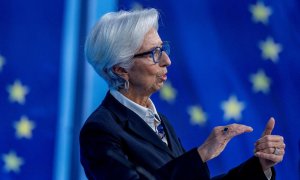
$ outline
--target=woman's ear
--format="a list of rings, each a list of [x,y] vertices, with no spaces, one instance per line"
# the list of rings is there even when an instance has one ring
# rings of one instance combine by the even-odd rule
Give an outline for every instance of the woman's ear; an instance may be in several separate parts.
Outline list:
[[[124,79],[127,80],[129,79],[128,73],[126,69],[122,67],[118,66],[114,66],[113,69],[114,73],[115,73]]]

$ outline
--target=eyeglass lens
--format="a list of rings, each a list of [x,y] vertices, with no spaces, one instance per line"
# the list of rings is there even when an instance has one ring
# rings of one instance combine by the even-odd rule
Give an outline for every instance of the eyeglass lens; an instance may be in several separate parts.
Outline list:
[[[154,49],[153,52],[152,57],[153,55],[153,60],[155,63],[159,63],[159,61],[162,55],[162,51],[164,51],[168,56],[170,53],[170,48],[168,43],[164,42],[161,48],[159,47]]]

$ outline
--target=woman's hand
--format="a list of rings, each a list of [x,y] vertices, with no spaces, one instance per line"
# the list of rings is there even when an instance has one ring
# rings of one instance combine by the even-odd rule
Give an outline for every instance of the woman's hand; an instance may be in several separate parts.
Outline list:
[[[260,162],[264,171],[275,165],[283,160],[283,157],[285,153],[285,146],[284,139],[282,136],[276,135],[271,135],[271,133],[275,125],[275,121],[274,118],[270,118],[266,126],[266,128],[262,135],[262,137],[256,141],[255,146],[255,156],[259,157]]]
[[[251,132],[253,131],[252,127],[247,126],[239,124],[230,124],[232,125],[224,126],[218,126],[214,128],[210,135],[203,144],[199,147],[198,148],[198,152],[201,157],[202,161],[205,162],[218,156],[224,149],[229,141],[234,137],[243,133],[247,132]]]

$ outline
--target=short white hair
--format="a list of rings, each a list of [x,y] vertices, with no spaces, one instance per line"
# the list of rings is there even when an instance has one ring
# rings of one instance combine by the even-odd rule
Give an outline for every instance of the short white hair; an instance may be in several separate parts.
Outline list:
[[[85,53],[88,61],[99,75],[106,80],[110,88],[118,89],[124,87],[125,80],[121,77],[114,73],[113,68],[116,65],[128,69],[132,67],[133,63],[133,57],[138,51],[142,45],[145,35],[153,28],[158,30],[158,23],[159,13],[155,8],[141,10],[129,11],[110,12],[101,17],[89,34],[85,43]]]

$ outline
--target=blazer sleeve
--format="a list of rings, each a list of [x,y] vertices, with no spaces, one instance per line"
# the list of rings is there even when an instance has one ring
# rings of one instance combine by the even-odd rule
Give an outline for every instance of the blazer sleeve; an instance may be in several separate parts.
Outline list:
[[[194,148],[175,159],[171,161],[162,167],[158,170],[159,175],[159,179],[172,179],[177,180],[186,179],[193,180],[195,179],[206,180],[210,179],[210,175],[209,170],[206,163],[203,163],[203,162],[200,157],[196,148]]]
[[[216,179],[227,180],[236,179],[251,180],[255,179],[256,180],[267,180],[267,179],[263,171],[258,158],[256,157],[252,157],[246,161],[238,166],[230,170],[227,174],[223,174],[215,177],[211,179],[218,180]],[[275,180],[276,174],[274,168],[271,168],[272,172],[272,176],[271,180]]]

